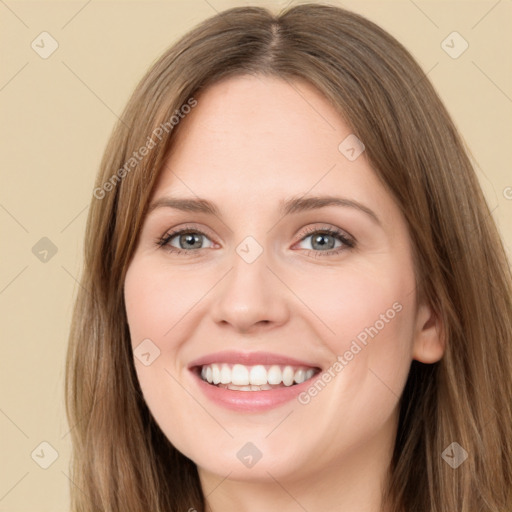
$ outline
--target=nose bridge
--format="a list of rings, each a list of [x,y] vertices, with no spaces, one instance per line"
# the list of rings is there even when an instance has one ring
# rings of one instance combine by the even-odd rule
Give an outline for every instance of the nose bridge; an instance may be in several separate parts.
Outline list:
[[[217,295],[213,308],[214,320],[219,323],[229,323],[238,330],[246,331],[258,324],[281,323],[285,321],[288,311],[285,294],[282,286],[267,266],[268,262],[268,248],[251,236],[247,236],[235,248],[230,260],[230,270],[218,288]]]

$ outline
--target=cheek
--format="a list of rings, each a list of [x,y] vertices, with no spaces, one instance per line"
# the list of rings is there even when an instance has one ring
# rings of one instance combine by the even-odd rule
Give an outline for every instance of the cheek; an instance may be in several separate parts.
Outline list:
[[[336,445],[342,446],[349,442],[356,446],[375,435],[390,418],[396,408],[410,369],[414,319],[414,275],[404,266],[394,269],[381,267],[379,274],[352,270],[342,276],[318,281],[309,290],[310,304],[315,305],[315,314],[334,332],[324,336],[323,341],[331,354],[332,362],[324,373],[323,380],[325,384],[313,385],[300,397],[307,416],[315,419],[314,426]]]
[[[297,290],[298,296],[308,296],[308,304],[325,327],[321,329],[323,342],[329,350],[332,359],[331,372],[336,382],[337,393],[333,395],[343,402],[356,395],[366,399],[366,404],[373,402],[377,407],[384,394],[389,396],[392,402],[401,394],[411,362],[413,336],[415,300],[414,287],[414,274],[410,265],[392,264],[373,271],[351,268],[341,274],[316,280],[301,290]]]
[[[194,306],[205,292],[204,279],[202,287],[198,277],[175,270],[140,256],[134,259],[127,272],[124,287],[125,306],[134,356],[134,363],[138,381],[146,403],[155,419],[164,432],[175,432],[176,426],[183,422],[183,432],[187,421],[179,416],[179,411],[191,406],[190,397],[179,383],[181,370],[179,356],[180,342],[175,340],[186,339],[187,335],[186,330],[190,328],[188,321],[192,314]],[[141,354],[150,352],[149,361],[146,365]]]
[[[154,261],[150,262],[141,257],[134,259],[127,272],[124,287],[125,306],[132,347],[134,351],[134,362],[140,386],[150,409],[158,411],[162,406],[180,395],[170,375],[178,375],[178,355],[180,344],[177,340],[187,336],[182,330],[187,328],[187,321],[194,306],[204,292],[192,275],[183,280],[183,274],[178,271],[170,269]]]
[[[406,271],[400,273],[396,272],[368,273],[347,268],[343,273],[321,277],[309,281],[306,287],[301,290],[297,287],[297,295],[307,297],[307,304],[318,319],[324,324],[327,335],[323,337],[334,353],[339,354],[349,349],[352,341],[357,339],[362,346],[369,345],[370,341],[383,333],[392,331],[396,334],[402,330],[404,316],[408,316],[413,306],[414,294],[410,292],[414,287],[414,277]],[[402,314],[407,309],[407,315]]]
[[[170,269],[156,262],[147,263],[142,259],[133,261],[126,275],[124,290],[127,316],[133,347],[145,338],[165,341],[167,349],[171,348],[167,344],[173,337],[171,333],[187,315],[205,292],[204,285],[195,281],[195,277],[189,273],[185,279],[178,269]]]

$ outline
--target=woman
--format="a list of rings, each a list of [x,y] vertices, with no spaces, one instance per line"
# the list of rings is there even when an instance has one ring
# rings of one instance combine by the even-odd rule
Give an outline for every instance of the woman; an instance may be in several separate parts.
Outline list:
[[[66,389],[69,422],[73,427],[73,510],[173,511],[184,510],[327,510],[425,512],[443,510],[501,512],[512,509],[511,345],[512,333],[511,275],[503,247],[460,137],[429,81],[407,51],[387,33],[363,17],[336,7],[311,4],[289,8],[278,16],[258,7],[233,8],[203,22],[174,45],[151,68],[136,89],[108,145],[96,183],[87,225],[83,286],[77,298],[69,346]]]

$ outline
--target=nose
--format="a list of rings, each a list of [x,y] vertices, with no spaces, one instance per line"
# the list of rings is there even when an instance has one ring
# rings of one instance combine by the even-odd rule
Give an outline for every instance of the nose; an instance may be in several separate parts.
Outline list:
[[[277,278],[275,269],[268,269],[264,251],[252,264],[247,262],[235,252],[232,261],[232,268],[216,288],[216,294],[212,302],[212,316],[215,323],[225,327],[230,326],[240,333],[253,333],[274,328],[285,323],[288,319],[290,314],[287,290],[281,281]]]

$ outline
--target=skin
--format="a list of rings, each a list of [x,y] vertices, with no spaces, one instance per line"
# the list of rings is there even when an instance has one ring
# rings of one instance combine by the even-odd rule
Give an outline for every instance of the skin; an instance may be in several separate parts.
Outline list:
[[[240,75],[215,84],[198,97],[198,106],[180,123],[176,141],[156,186],[150,203],[167,196],[208,199],[219,208],[218,216],[163,207],[156,208],[147,215],[125,281],[125,303],[133,348],[149,337],[161,352],[149,367],[134,359],[138,378],[149,408],[165,435],[178,449],[196,463],[210,511],[329,511],[376,512],[381,510],[381,491],[396,436],[399,397],[404,387],[412,358],[429,364],[441,359],[444,349],[440,324],[429,305],[417,302],[411,244],[405,220],[394,201],[377,178],[363,153],[351,162],[337,147],[352,131],[322,95],[307,82]],[[269,411],[243,414],[212,403],[200,392],[187,366],[193,359],[222,350],[263,351],[292,356],[327,370],[349,348],[355,337],[378,320],[397,302],[402,308],[306,406],[294,400]],[[306,195],[336,195],[361,203],[374,212],[380,223],[354,207],[331,206],[282,216],[277,209],[281,200]],[[172,253],[155,243],[173,228],[190,227],[205,233],[195,252],[182,243],[182,254]],[[313,244],[312,228],[336,227],[356,240],[354,249],[327,237],[328,249]],[[264,249],[261,255],[249,265],[235,249],[249,235]],[[250,440],[263,455],[253,468],[246,468],[235,455]],[[339,247],[343,250],[336,254],[321,254]],[[171,243],[180,248],[179,234]]]

